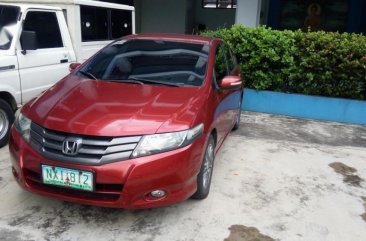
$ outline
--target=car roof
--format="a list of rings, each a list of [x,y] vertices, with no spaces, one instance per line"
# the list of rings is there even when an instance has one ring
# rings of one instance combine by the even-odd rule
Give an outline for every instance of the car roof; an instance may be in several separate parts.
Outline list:
[[[167,40],[183,42],[189,43],[193,43],[206,44],[210,45],[213,41],[221,41],[221,40],[217,38],[204,36],[196,35],[173,34],[159,33],[149,33],[147,34],[137,34],[129,35],[122,38],[125,39],[141,39],[162,40]]]

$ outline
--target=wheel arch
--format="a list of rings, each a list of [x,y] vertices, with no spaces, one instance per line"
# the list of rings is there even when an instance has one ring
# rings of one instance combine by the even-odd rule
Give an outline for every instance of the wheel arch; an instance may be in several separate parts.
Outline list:
[[[15,112],[17,108],[17,104],[15,99],[10,93],[5,91],[1,91],[0,94],[0,99],[2,99],[8,103],[10,105],[14,112]]]
[[[214,139],[215,143],[215,146],[217,146],[217,132],[216,128],[213,128],[210,133],[210,135],[212,135]]]

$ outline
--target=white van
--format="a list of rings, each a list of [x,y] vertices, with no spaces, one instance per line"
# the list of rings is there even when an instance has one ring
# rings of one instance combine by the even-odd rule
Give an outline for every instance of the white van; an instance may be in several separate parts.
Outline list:
[[[0,4],[0,148],[7,143],[10,127],[14,119],[14,113],[17,108],[50,87],[59,80],[69,73],[69,67],[71,63],[82,62],[113,40],[129,34],[135,33],[135,11],[133,6],[88,0],[70,0],[58,1],[42,0],[14,1],[2,0]]]

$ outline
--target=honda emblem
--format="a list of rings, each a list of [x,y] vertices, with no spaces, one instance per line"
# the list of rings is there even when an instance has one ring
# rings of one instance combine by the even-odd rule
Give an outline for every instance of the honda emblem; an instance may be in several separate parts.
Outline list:
[[[73,156],[77,155],[80,148],[81,147],[82,139],[78,138],[66,138],[63,142],[62,150],[63,154],[71,156]]]

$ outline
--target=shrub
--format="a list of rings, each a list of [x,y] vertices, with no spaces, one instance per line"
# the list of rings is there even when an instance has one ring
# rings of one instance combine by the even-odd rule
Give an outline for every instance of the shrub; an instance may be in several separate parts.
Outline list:
[[[283,92],[359,99],[366,99],[366,36],[357,34],[330,32],[308,32],[284,30],[286,31],[273,30],[265,27],[250,28],[239,25],[235,25],[229,29],[221,29],[214,31],[206,31],[204,35],[219,37],[226,41],[237,57],[240,63],[246,86],[253,89],[279,91]]]

